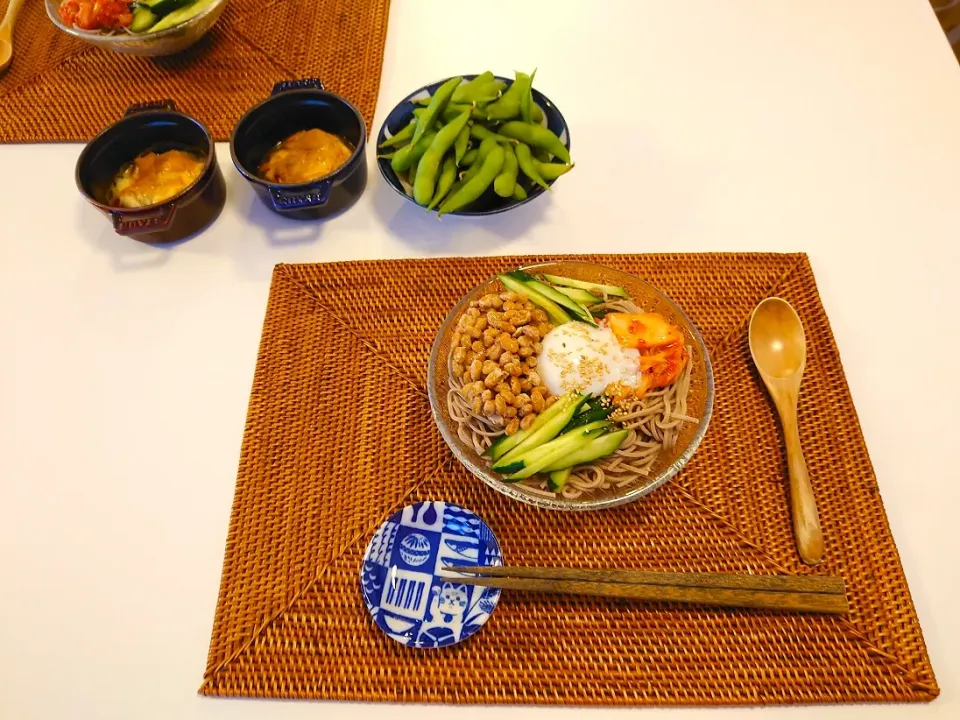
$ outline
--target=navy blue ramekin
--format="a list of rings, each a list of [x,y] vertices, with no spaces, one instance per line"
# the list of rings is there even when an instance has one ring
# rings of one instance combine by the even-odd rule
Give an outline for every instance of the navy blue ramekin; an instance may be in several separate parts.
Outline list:
[[[353,105],[341,97],[324,89],[320,80],[306,79],[278,83],[268,98],[252,108],[239,120],[233,132],[230,145],[233,162],[267,207],[283,216],[298,219],[322,219],[352,206],[364,191],[367,182],[366,143],[366,127],[363,118]],[[269,150],[296,132],[316,128],[338,136],[349,142],[355,150],[346,163],[330,174],[304,184],[286,184],[267,181],[258,175],[259,166]]]

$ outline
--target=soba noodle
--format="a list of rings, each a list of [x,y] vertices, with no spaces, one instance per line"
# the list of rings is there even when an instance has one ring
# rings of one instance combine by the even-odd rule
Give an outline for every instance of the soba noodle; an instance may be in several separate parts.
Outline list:
[[[674,448],[684,423],[699,422],[687,414],[687,400],[690,386],[692,359],[688,359],[679,377],[668,387],[649,392],[641,399],[631,401],[614,412],[610,417],[630,433],[619,449],[612,455],[574,469],[561,493],[564,498],[573,499],[601,490],[624,487],[646,477],[653,471],[661,452]],[[503,428],[492,423],[483,415],[473,412],[470,402],[461,393],[463,381],[452,372],[452,359],[448,359],[449,388],[447,398],[448,413],[457,426],[459,438],[479,455],[483,454],[496,438],[503,434]],[[636,313],[642,311],[629,300],[605,298],[605,303],[591,307],[592,311]],[[520,482],[529,492],[547,497],[556,497],[539,475]],[[691,348],[687,346],[688,357],[692,357]]]

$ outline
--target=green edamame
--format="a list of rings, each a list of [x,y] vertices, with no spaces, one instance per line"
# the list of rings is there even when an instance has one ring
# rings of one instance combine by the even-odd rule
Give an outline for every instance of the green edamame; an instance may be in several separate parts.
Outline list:
[[[512,197],[514,190],[518,173],[518,161],[514,150],[511,145],[504,145],[505,154],[503,167],[500,173],[496,178],[494,182],[494,189],[497,195],[506,198]]]
[[[379,147],[381,149],[396,147],[407,143],[412,138],[415,128],[415,121],[411,121],[408,125],[398,132],[385,140]]]
[[[493,138],[498,142],[507,144],[511,144],[515,142],[514,139],[503,136],[490,130],[482,125],[476,123],[471,126],[470,131],[472,137],[482,142],[488,138]]]
[[[479,86],[494,81],[496,76],[490,71],[486,71],[457,87],[457,91],[461,96],[465,93],[467,93]],[[454,100],[454,102],[460,102],[460,100]]]
[[[424,113],[417,118],[417,124],[412,140],[413,144],[420,140],[433,124],[436,119],[440,117],[443,111],[462,79],[461,77],[453,77],[442,84],[433,95]]]
[[[454,143],[455,163],[458,167],[461,162],[468,149],[470,141],[470,128],[465,125],[460,131]]]
[[[444,199],[450,198],[454,196],[460,189],[464,184],[461,179],[457,179],[452,185],[448,191]],[[438,215],[439,218],[439,212]]]
[[[456,117],[460,113],[455,113],[451,118],[447,119],[444,117],[437,117],[428,129],[428,131],[437,131],[450,120]],[[419,120],[421,117],[425,117],[428,108],[416,108],[413,112],[415,120]],[[443,114],[446,115],[446,109]]]
[[[408,174],[408,181],[411,186],[414,185],[419,168],[420,162],[420,158],[417,158],[413,163],[409,169]]]
[[[474,119],[486,120],[485,110],[482,104],[477,104],[449,103],[443,112],[441,116],[444,121],[448,122],[456,117],[465,110],[472,109]]]
[[[550,181],[555,180],[573,168],[575,164],[545,163],[534,159],[533,164],[542,178],[546,181]]]
[[[430,133],[415,143],[410,143],[399,150],[394,156],[391,161],[391,166],[394,171],[399,173],[409,169],[426,151],[434,139],[435,133]]]
[[[524,143],[519,143],[515,149],[519,167],[522,172],[533,181],[545,189],[549,191],[550,187],[543,179],[534,163],[529,146]]]
[[[427,206],[435,193],[436,179],[443,157],[454,144],[461,131],[466,128],[471,112],[467,110],[454,120],[443,127],[435,136],[429,147],[421,157],[414,187],[414,198],[418,204]]]
[[[555,134],[545,127],[519,121],[511,121],[503,124],[498,131],[503,136],[513,138],[528,145],[546,150],[557,157],[563,162],[569,164],[571,161],[569,151]]]
[[[443,166],[437,184],[437,188],[432,199],[427,207],[428,210],[435,208],[448,193],[457,178],[457,169],[455,161],[453,157],[447,156],[444,161]]]
[[[490,70],[467,80],[461,77],[451,78],[437,87],[433,94],[414,100],[409,124],[382,142],[378,148],[378,159],[389,161],[395,172],[410,183],[409,194],[420,204],[440,215],[457,211],[474,202],[489,189],[501,199],[492,202],[504,204],[526,200],[533,187],[549,188],[554,181],[573,167],[569,151],[555,134],[543,124],[546,110],[535,102],[533,90],[537,69],[528,74],[517,71],[512,82],[498,80]]]
[[[475,85],[465,84],[457,88],[452,97],[451,102],[458,103],[466,103],[489,102],[496,100],[507,86],[504,82],[494,80]]]
[[[467,182],[478,173],[479,173],[484,163],[485,159],[493,149],[500,147],[499,143],[492,137],[488,137],[480,144],[476,158],[467,171],[460,176]]]
[[[544,119],[544,115],[542,110],[536,102],[531,102],[531,121],[536,124],[541,124]]]
[[[488,118],[492,120],[508,120],[518,117],[520,113],[520,106],[525,90],[531,86],[530,75],[517,71],[515,80],[496,102],[492,103],[487,110]]]
[[[458,210],[477,200],[490,186],[501,171],[504,162],[505,154],[504,149],[496,144],[491,151],[487,154],[478,173],[468,181],[463,184],[455,194],[449,196],[440,206],[437,214],[440,215]]]
[[[536,69],[529,75],[529,80],[523,89],[520,105],[520,112],[521,120],[528,123],[532,122],[532,108],[533,104],[532,95],[532,84],[535,78],[536,73]]]

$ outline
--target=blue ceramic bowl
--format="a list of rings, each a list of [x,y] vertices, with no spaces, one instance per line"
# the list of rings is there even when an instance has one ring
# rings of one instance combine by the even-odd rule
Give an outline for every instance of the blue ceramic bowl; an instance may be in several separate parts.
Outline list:
[[[206,128],[197,120],[177,110],[173,101],[166,100],[131,105],[120,120],[105,129],[90,141],[79,156],[75,172],[77,186],[86,199],[111,219],[116,232],[145,242],[160,243],[179,241],[202,230],[216,219],[224,205],[226,194],[225,182],[216,157],[213,139]],[[127,163],[146,151],[159,153],[174,149],[187,151],[205,159],[204,171],[196,181],[173,197],[154,205],[133,209],[110,205],[109,191],[119,170]]]
[[[269,98],[252,108],[238,121],[231,138],[231,152],[234,164],[268,208],[283,216],[296,219],[321,219],[340,212],[355,203],[365,188],[367,179],[365,122],[357,109],[343,98],[324,89],[322,83],[314,78],[277,83]],[[266,153],[278,143],[296,132],[316,127],[346,139],[355,149],[345,164],[327,176],[302,184],[286,184],[271,182],[259,177],[258,168]]]
[[[483,196],[463,210],[450,213],[450,215],[481,216],[501,213],[529,202],[543,194],[544,189],[532,183],[521,172],[518,176],[518,180],[527,192],[527,199],[519,201],[498,196],[491,187]],[[389,113],[379,131],[377,138],[377,147],[387,139],[408,125],[413,116],[413,110],[419,106],[414,102],[432,94],[450,78],[444,78],[421,88],[410,94]],[[570,148],[570,133],[566,122],[561,113],[549,99],[534,88],[532,92],[533,100],[542,109],[544,116],[543,124],[556,134],[568,149]],[[382,176],[393,189],[410,202],[415,203],[409,186],[397,174],[392,168],[388,159],[378,158],[378,166]],[[512,79],[497,76],[496,79],[512,85]],[[477,74],[461,76],[466,80],[472,80]],[[555,181],[548,181],[548,185],[552,185]]]

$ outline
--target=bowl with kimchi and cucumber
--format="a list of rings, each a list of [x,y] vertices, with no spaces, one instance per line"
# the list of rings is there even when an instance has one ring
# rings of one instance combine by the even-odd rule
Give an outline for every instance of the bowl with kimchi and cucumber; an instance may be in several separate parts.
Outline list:
[[[199,41],[216,23],[227,4],[227,0],[46,0],[47,13],[53,23],[63,31],[96,46],[123,53],[144,56],[164,56],[181,52]]]
[[[512,498],[541,507],[565,510],[595,510],[620,505],[637,499],[663,485],[687,464],[706,432],[713,409],[714,381],[710,358],[699,331],[681,309],[663,293],[636,276],[599,264],[568,261],[505,270],[467,293],[447,317],[435,341],[430,358],[428,388],[434,419],[455,456],[478,478]]]

